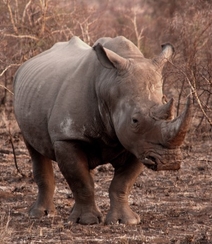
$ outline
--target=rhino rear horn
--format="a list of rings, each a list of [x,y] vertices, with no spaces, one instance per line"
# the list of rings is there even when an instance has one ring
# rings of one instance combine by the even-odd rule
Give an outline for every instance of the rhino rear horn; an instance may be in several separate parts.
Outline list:
[[[161,45],[162,48],[162,52],[156,57],[152,60],[153,63],[159,71],[162,71],[163,67],[164,67],[165,63],[171,59],[175,51],[173,46],[169,43],[168,43]]]
[[[106,68],[110,69],[115,68],[119,70],[123,70],[127,66],[128,62],[128,60],[120,56],[114,52],[108,49],[103,47],[99,42],[98,44],[93,47],[93,48],[95,51],[98,59],[102,65]]]
[[[183,113],[175,119],[171,121],[167,122],[166,126],[163,129],[163,137],[166,138],[165,141],[166,146],[170,147],[168,148],[176,147],[180,146],[182,144],[185,137],[187,131],[188,131],[191,121],[192,115],[191,117],[192,112],[192,108],[191,99],[192,98],[188,97],[187,104],[185,109]]]

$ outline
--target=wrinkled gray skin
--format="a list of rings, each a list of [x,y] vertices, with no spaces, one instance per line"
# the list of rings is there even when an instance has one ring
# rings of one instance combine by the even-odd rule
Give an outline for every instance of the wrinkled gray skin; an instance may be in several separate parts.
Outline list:
[[[37,199],[30,209],[30,216],[39,217],[54,211],[53,196],[55,186],[52,165],[52,159],[57,162],[74,195],[75,203],[70,216],[71,221],[83,224],[95,224],[102,221],[102,215],[95,203],[94,196],[94,185],[90,170],[99,165],[110,162],[115,169],[114,177],[109,188],[110,208],[106,218],[106,224],[118,223],[131,224],[137,224],[140,220],[139,216],[131,210],[128,204],[128,196],[134,182],[142,170],[143,164],[154,170],[176,170],[180,168],[181,154],[179,147],[182,143],[190,120],[190,104],[189,100],[185,111],[177,118],[173,120],[173,98],[167,103],[162,103],[165,99],[162,90],[162,78],[161,74],[163,66],[173,53],[173,47],[169,44],[164,45],[161,54],[153,59],[146,59],[133,43],[123,37],[99,39],[92,48],[74,36],[69,42],[57,43],[50,49],[24,63],[17,71],[14,82],[14,89],[15,93],[14,106],[16,117],[32,159],[34,178],[38,186],[38,194]]]

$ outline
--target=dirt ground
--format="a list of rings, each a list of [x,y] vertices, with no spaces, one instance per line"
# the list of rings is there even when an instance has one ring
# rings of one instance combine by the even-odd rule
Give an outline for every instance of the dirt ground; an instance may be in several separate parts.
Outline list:
[[[37,190],[35,183],[33,181],[30,158],[22,140],[19,130],[14,121],[10,124],[10,129],[12,136],[16,154],[19,169],[25,176],[18,174],[15,166],[12,146],[9,135],[9,126],[6,120],[2,120],[0,124],[0,237],[1,243],[55,243],[74,243],[78,244],[109,243],[117,243],[121,244],[130,243],[148,243],[159,244],[174,243],[178,244],[195,243],[212,243],[212,168],[211,147],[212,141],[210,136],[206,134],[204,137],[193,136],[192,142],[187,144],[183,147],[184,159],[181,169],[176,172],[154,172],[145,168],[143,172],[138,178],[129,198],[132,209],[140,215],[141,221],[139,225],[130,226],[124,225],[115,225],[107,226],[103,224],[87,226],[83,226],[78,224],[69,224],[67,221],[72,206],[74,202],[73,197],[64,179],[58,169],[56,162],[54,165],[57,186],[54,200],[57,210],[57,214],[53,216],[44,217],[40,219],[29,219],[27,212],[29,207],[35,199]],[[97,168],[95,176],[96,202],[105,216],[109,208],[108,189],[113,174],[113,170],[110,164]]]

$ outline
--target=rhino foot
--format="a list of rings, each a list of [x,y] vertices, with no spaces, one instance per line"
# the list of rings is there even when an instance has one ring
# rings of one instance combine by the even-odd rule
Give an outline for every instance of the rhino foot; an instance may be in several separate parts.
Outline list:
[[[89,225],[98,224],[102,222],[102,215],[98,208],[95,206],[90,207],[86,206],[76,206],[76,203],[75,206],[73,208],[70,216],[69,219],[70,222],[77,223],[85,225]]]
[[[36,204],[37,203],[33,204],[29,211],[29,216],[33,218],[40,218],[44,216],[51,215],[55,214],[56,211],[54,205],[52,205],[49,207],[42,207],[44,206],[37,207]]]
[[[129,206],[125,206],[124,208],[120,208],[120,206],[119,205],[119,209],[110,209],[110,210],[107,215],[106,219],[105,224],[109,225],[116,224],[130,224],[128,225],[138,224],[140,223],[140,219],[139,215],[135,213],[131,210]]]

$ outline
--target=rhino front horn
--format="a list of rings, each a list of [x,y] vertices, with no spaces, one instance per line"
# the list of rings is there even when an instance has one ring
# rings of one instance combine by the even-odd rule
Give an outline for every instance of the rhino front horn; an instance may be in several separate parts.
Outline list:
[[[191,117],[192,112],[192,108],[191,99],[192,98],[188,97],[187,104],[185,109],[183,113],[175,119],[166,123],[166,129],[164,126],[163,136],[165,139],[165,143],[167,147],[172,148],[180,146],[182,144],[185,137],[187,131],[188,131],[191,121],[192,115]]]
[[[162,52],[156,57],[152,60],[153,64],[156,66],[159,71],[163,71],[162,70],[165,64],[168,60],[170,60],[173,55],[175,51],[173,46],[169,43],[167,43],[162,45]]]

